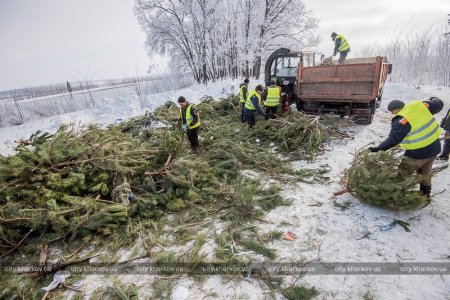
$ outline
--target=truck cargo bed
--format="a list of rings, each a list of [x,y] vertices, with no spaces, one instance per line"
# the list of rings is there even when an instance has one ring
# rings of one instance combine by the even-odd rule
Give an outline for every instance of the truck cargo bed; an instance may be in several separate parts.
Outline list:
[[[387,61],[385,57],[378,56],[371,58],[362,58],[348,59],[345,64],[305,67],[300,63],[298,68],[297,85],[297,106],[301,109],[310,114],[319,114],[332,112],[343,115],[355,116],[363,122],[370,123],[382,96],[382,89],[389,73],[392,67]]]

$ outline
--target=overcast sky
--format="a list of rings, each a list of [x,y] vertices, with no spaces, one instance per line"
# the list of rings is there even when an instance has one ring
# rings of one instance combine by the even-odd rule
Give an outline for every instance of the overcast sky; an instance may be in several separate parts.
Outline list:
[[[144,49],[145,35],[140,29],[133,11],[134,0],[0,0],[0,90],[51,83],[63,82],[80,78],[79,71],[84,76],[89,72],[99,79],[118,78],[135,75],[135,65],[141,73],[145,73],[149,64],[149,60]]]
[[[134,75],[136,67],[140,74],[145,74],[150,61],[144,49],[145,35],[140,29],[133,11],[134,0],[0,0],[0,90],[52,83],[59,83],[81,78],[80,72],[84,77],[88,72],[98,79],[117,78]],[[323,39],[319,49],[326,54],[331,54],[333,47],[330,37],[331,32],[335,31],[344,35],[350,41],[353,55],[357,48],[371,40],[382,39],[389,33],[407,24],[420,30],[432,25],[444,27],[447,21],[447,15],[450,11],[450,0],[412,0],[408,1],[390,0],[304,0],[307,6],[320,20],[319,34]]]
[[[420,31],[433,26],[437,28],[445,29],[447,22],[447,14],[450,14],[450,0],[444,0],[337,0],[333,1],[327,0],[303,0],[307,8],[312,10],[314,15],[320,19],[318,33],[322,40],[319,49],[327,55],[331,55],[334,47],[330,37],[332,32],[336,32],[342,34],[349,42],[351,46],[351,52],[349,57],[356,54],[357,49],[379,39],[382,40],[398,32],[403,28]]]

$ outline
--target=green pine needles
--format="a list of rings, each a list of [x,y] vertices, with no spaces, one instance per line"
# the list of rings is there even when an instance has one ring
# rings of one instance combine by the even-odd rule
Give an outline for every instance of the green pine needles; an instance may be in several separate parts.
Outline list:
[[[407,166],[412,162],[405,158],[399,158],[401,150],[380,151],[376,153],[371,153],[366,150],[356,153],[352,166],[346,172],[345,178],[349,190],[359,199],[375,206],[396,210],[407,210],[416,208],[427,203],[428,199],[424,196],[417,189],[418,184],[424,179],[424,175],[419,175],[413,172],[409,171]]]
[[[251,132],[239,120],[240,115],[239,98],[234,95],[218,101],[206,96],[198,106],[202,120],[201,145],[203,152],[198,155],[191,154],[185,134],[178,129],[179,107],[170,101],[153,112],[116,126],[77,128],[73,126],[63,126],[53,135],[37,132],[17,147],[14,155],[6,157],[0,155],[0,255],[9,253],[26,244],[25,250],[35,251],[37,245],[60,240],[75,240],[94,234],[113,236],[112,240],[132,240],[138,234],[127,226],[135,221],[157,219],[169,212],[180,212],[194,207],[203,207],[205,211],[214,211],[218,206],[225,219],[247,221],[252,218],[261,218],[264,212],[289,203],[280,196],[280,190],[271,188],[264,192],[257,180],[242,175],[242,170],[251,170],[282,181],[309,181],[323,177],[322,170],[296,171],[269,146],[271,142],[276,143],[278,152],[301,151],[310,159],[320,152],[326,129],[316,121],[299,114],[291,114],[287,118],[267,122],[260,120],[256,130]],[[258,135],[262,141],[261,146],[253,141]]]

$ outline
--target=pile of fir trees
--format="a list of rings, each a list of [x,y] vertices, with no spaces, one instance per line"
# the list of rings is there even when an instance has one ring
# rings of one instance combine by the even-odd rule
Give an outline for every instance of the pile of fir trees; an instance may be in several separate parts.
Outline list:
[[[407,210],[416,208],[427,203],[428,199],[418,189],[418,185],[425,177],[410,171],[408,164],[412,163],[409,159],[400,157],[400,150],[380,151],[376,153],[372,153],[366,150],[364,150],[357,153],[351,166],[346,172],[345,179],[348,190],[356,197],[363,201],[375,206],[385,208],[396,210]]]
[[[269,142],[277,143],[278,149],[289,151],[302,151],[308,158],[315,155],[322,149],[323,136],[332,135],[331,131],[314,120],[299,114],[293,114],[279,120],[270,121],[258,120],[260,124],[252,133],[240,122],[239,99],[235,95],[219,101],[206,97],[198,106],[202,122],[202,127],[200,144],[203,149],[198,156],[190,152],[185,135],[178,127],[179,107],[170,101],[153,112],[109,128],[90,127],[81,129],[69,126],[62,127],[53,135],[38,132],[17,147],[14,155],[6,157],[0,155],[0,257],[8,254],[19,248],[34,251],[37,245],[62,240],[73,240],[91,235],[102,235],[134,239],[138,235],[128,225],[141,220],[158,219],[169,211],[180,211],[194,206],[203,208],[203,216],[215,211],[228,211],[227,218],[249,221],[253,217],[260,218],[264,211],[284,203],[277,190],[264,191],[256,180],[242,176],[242,170],[249,169],[282,179],[284,175],[290,180],[307,180],[311,178],[321,178],[321,171],[293,170],[287,161],[282,159],[268,147]],[[255,145],[255,136],[259,136],[265,142]]]

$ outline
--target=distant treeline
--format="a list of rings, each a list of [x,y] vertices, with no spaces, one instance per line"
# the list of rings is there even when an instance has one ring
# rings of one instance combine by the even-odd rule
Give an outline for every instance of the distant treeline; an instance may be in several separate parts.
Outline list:
[[[13,99],[16,101],[20,100],[33,98],[54,95],[64,93],[68,93],[67,82],[64,83],[40,86],[30,87],[25,88],[8,90],[4,91],[0,91],[0,100]],[[141,82],[146,81],[153,79],[148,76],[141,76],[143,77],[135,78],[137,77],[131,78],[115,79],[92,81],[69,81],[72,91],[73,92],[97,88],[103,87],[114,86],[125,84],[129,84]]]
[[[442,28],[437,28],[431,27],[418,32],[415,28],[401,28],[389,35],[389,40],[382,42],[376,42],[359,50],[358,54],[366,57],[380,55],[387,56],[388,60],[393,64],[393,69],[392,73],[389,77],[391,81],[408,83],[419,87],[423,85],[429,85],[450,86],[450,34],[444,32]]]

